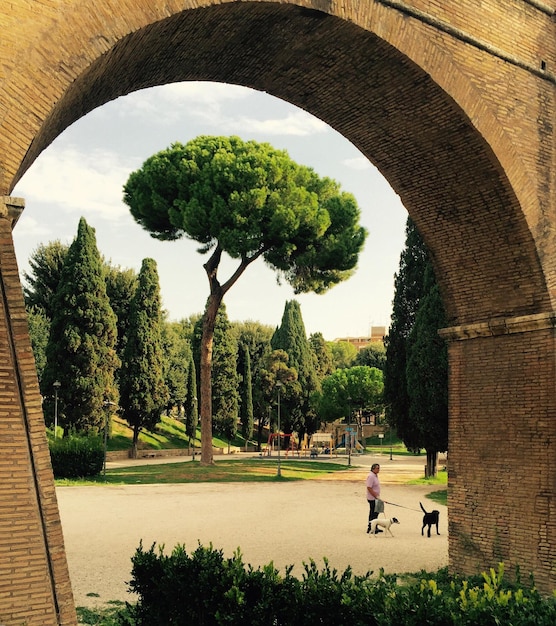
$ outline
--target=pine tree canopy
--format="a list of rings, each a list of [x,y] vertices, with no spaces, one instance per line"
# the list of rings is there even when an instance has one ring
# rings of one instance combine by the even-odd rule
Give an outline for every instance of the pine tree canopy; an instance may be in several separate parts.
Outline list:
[[[267,144],[241,140],[237,137],[219,137],[201,136],[185,144],[175,143],[169,148],[150,157],[139,170],[131,174],[124,188],[124,199],[136,221],[155,237],[161,239],[175,239],[185,236],[201,244],[200,251],[206,252],[218,246],[232,257],[246,261],[262,256],[298,293],[311,291],[322,292],[351,276],[366,237],[366,230],[358,224],[360,212],[353,195],[341,191],[338,183],[328,178],[321,178],[310,168],[296,164],[285,151],[278,150]]]

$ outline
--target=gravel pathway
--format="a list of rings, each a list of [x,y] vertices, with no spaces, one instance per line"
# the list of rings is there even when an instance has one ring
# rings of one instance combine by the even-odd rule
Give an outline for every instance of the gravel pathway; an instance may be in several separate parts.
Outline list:
[[[350,565],[357,575],[383,568],[388,573],[437,569],[448,564],[447,508],[426,499],[426,494],[436,488],[403,484],[410,478],[422,475],[423,458],[395,457],[391,462],[387,455],[383,458],[365,457],[365,465],[328,479],[281,483],[250,483],[69,487],[57,487],[57,493],[72,584],[76,605],[93,607],[112,600],[135,600],[127,588],[131,570],[131,558],[141,541],[146,549],[154,542],[165,547],[168,553],[177,544],[184,544],[189,553],[200,543],[205,546],[211,544],[229,557],[240,547],[244,562],[256,567],[272,562],[280,569],[293,564],[293,574],[300,577],[303,563],[312,559],[321,567],[325,556],[333,568],[342,571]],[[373,459],[381,462],[382,495],[385,500],[402,506],[386,505],[385,516],[398,518],[401,524],[393,526],[394,539],[384,534],[371,537],[365,533],[368,508],[365,496],[365,478]],[[419,507],[420,500],[428,510],[435,508],[440,510],[440,536],[421,537],[422,512]]]

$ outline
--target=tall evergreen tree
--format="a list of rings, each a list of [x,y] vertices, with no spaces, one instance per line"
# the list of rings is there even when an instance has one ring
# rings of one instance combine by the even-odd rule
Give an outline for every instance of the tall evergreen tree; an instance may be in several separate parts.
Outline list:
[[[136,458],[139,434],[143,428],[152,429],[160,419],[161,412],[165,409],[168,399],[168,392],[164,378],[164,355],[162,337],[162,315],[158,274],[155,260],[147,258],[143,260],[139,274],[137,287],[130,308],[130,318],[127,342],[125,348],[120,377],[120,404],[123,416],[133,430],[132,456]]]
[[[185,431],[189,439],[189,445],[191,448],[191,439],[195,440],[198,421],[198,408],[197,385],[197,377],[193,352],[190,350],[187,372],[186,391],[183,404],[184,406]]]
[[[187,389],[188,367],[191,356],[191,350],[190,343],[186,336],[184,326],[179,322],[172,322],[164,321],[162,325],[162,330],[164,350],[164,372],[165,380],[169,395],[167,409],[168,414],[173,408],[177,409],[178,416],[182,412],[184,400],[187,394]]]
[[[285,415],[286,421],[285,423],[282,408],[284,401],[287,405],[298,406],[302,401],[302,389],[298,381],[298,374],[294,367],[289,367],[289,356],[284,350],[276,349],[266,355],[260,375],[261,390],[263,394],[268,412],[268,419],[259,421],[258,435],[259,447],[261,441],[262,429],[265,423],[268,423],[269,432],[276,432],[277,420],[277,383],[281,383],[280,393],[281,407],[281,418],[280,429],[287,434],[293,430]]]
[[[130,308],[134,293],[137,286],[137,275],[134,269],[124,269],[118,266],[113,266],[106,263],[106,287],[111,306],[116,316],[117,322],[117,336],[116,351],[118,356],[122,361],[126,343],[130,317]]]
[[[438,335],[438,329],[446,326],[446,318],[438,287],[430,262],[425,270],[424,290],[425,294],[421,300],[414,324],[408,339],[408,357],[406,370],[408,395],[410,400],[409,418],[419,429],[422,445],[427,451],[427,476],[436,475],[438,452],[447,450],[448,442],[448,359],[446,342]]]
[[[252,386],[251,361],[248,347],[240,342],[238,349],[238,368],[240,372],[240,413],[241,433],[246,441],[252,438],[254,425]]]
[[[238,338],[238,344],[243,346],[249,351],[251,368],[251,394],[253,406],[253,416],[257,423],[257,435],[258,449],[260,450],[262,430],[268,421],[269,413],[269,397],[265,392],[265,387],[262,380],[262,373],[267,365],[266,358],[271,351],[270,342],[274,329],[270,326],[251,321],[233,323],[233,328]]]
[[[52,396],[53,382],[61,382],[58,397],[62,424],[67,428],[87,431],[100,429],[104,422],[103,405],[105,401],[117,401],[117,394],[114,381],[114,372],[120,363],[115,351],[116,337],[116,319],[106,292],[105,273],[103,263],[97,248],[94,230],[82,217],[79,222],[77,236],[69,248],[61,274],[57,289],[52,299],[52,318],[49,341],[46,350],[47,362],[41,382],[41,394],[47,398]]]
[[[56,293],[69,247],[57,240],[46,244],[41,244],[34,250],[29,259],[30,272],[23,272],[24,282],[23,289],[26,307],[38,307],[43,310],[50,321],[53,316],[52,299]]]
[[[27,308],[27,317],[30,337],[39,383],[41,384],[44,369],[46,365],[46,348],[48,344],[50,329],[50,321],[46,315],[44,309],[39,306],[32,306]]]
[[[445,314],[431,262],[425,245],[412,220],[408,218],[406,230],[406,246],[400,257],[400,271],[396,278],[392,322],[386,341],[387,359],[385,371],[385,398],[389,423],[395,427],[409,449],[425,448],[427,452],[427,474],[435,475],[437,452],[447,448],[448,426],[448,406],[447,391],[448,379],[447,348],[436,332],[446,324]]]
[[[321,332],[310,334],[309,343],[315,359],[315,370],[320,381],[321,380],[333,372],[333,359],[332,352]]]
[[[296,370],[301,391],[301,396],[298,400],[285,397],[281,408],[285,427],[297,432],[301,441],[305,434],[311,434],[318,430],[318,421],[316,413],[310,402],[310,398],[314,392],[320,390],[320,384],[315,369],[312,351],[307,338],[299,304],[296,300],[286,302],[281,324],[276,330],[271,340],[271,345],[274,350],[283,349],[288,355],[288,366]]]
[[[407,387],[406,371],[407,363],[407,344],[411,330],[414,325],[417,312],[424,290],[424,277],[428,256],[424,243],[413,221],[408,217],[406,225],[406,235],[405,246],[400,256],[399,270],[395,278],[395,289],[391,324],[385,342],[387,359],[384,374],[384,395],[388,422],[397,432],[409,449],[419,449],[422,445],[419,428],[410,417],[410,400]]]
[[[222,303],[217,313],[215,321],[213,350],[212,355],[212,389],[210,402],[211,406],[213,433],[231,440],[236,435],[239,416],[239,378],[237,370],[237,362],[238,354],[237,341],[228,319],[225,305]],[[201,356],[201,345],[203,329],[203,317],[195,325],[193,345],[196,367],[199,368]],[[204,392],[198,384],[201,394]]]

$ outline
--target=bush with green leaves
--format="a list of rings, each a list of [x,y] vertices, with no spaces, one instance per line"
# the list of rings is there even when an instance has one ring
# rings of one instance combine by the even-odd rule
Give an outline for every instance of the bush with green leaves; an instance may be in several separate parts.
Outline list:
[[[133,566],[130,590],[138,594],[139,600],[136,605],[129,604],[120,621],[122,626],[166,626],[170,624],[195,624],[201,626],[225,625],[278,626],[340,625],[361,626],[447,626],[451,625],[464,626],[510,624],[514,626],[553,626],[556,622],[556,594],[548,598],[541,595],[533,585],[521,585],[519,578],[512,584],[505,579],[503,563],[479,577],[468,579],[450,576],[445,568],[433,574],[425,572],[401,576],[387,574],[355,576],[349,567],[341,575],[324,560],[324,567],[320,570],[313,561],[305,565],[301,579],[293,578],[291,566],[282,574],[271,564],[256,569],[244,564],[239,550],[230,558],[224,558],[222,551],[200,546],[189,555],[183,546],[177,546],[170,555],[165,555],[163,548],[156,549],[154,544],[147,552],[140,546],[132,559]]]
[[[63,438],[49,440],[50,455],[55,478],[81,478],[95,476],[101,472],[104,460],[104,450],[103,443],[100,437],[71,435]]]

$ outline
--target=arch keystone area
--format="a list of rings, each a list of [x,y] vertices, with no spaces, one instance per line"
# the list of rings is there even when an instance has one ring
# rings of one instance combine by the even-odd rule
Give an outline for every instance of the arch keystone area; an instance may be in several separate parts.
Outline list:
[[[234,83],[265,91],[307,110],[334,127],[374,163],[398,193],[431,250],[450,325],[443,333],[449,344],[450,376],[449,537],[451,569],[468,575],[505,560],[508,573],[519,564],[522,573],[533,572],[538,587],[548,592],[556,586],[556,371],[555,348],[556,246],[554,174],[554,140],[556,55],[553,0],[485,0],[481,3],[442,3],[432,0],[291,0],[273,1],[161,0],[109,0],[61,2],[14,0],[0,4],[0,291],[0,446],[0,578],[7,593],[0,591],[0,624],[36,626],[76,623],[39,394],[12,237],[23,202],[10,196],[16,183],[41,152],[70,124],[107,101],[146,87],[193,79]]]

